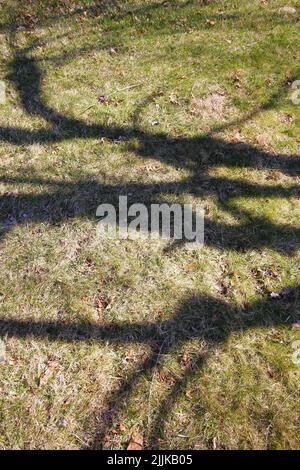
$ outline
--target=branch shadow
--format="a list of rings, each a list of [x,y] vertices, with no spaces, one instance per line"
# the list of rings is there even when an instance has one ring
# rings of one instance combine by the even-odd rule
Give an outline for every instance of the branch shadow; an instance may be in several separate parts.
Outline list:
[[[50,127],[34,130],[6,127],[0,127],[0,140],[15,145],[26,145],[34,143],[45,145],[70,139],[106,138],[112,141],[123,135],[128,147],[141,157],[151,157],[176,168],[185,168],[191,175],[181,182],[149,184],[137,183],[109,185],[91,181],[85,175],[78,181],[70,183],[38,179],[14,178],[3,178],[2,182],[41,184],[50,189],[40,194],[3,195],[0,200],[3,237],[15,224],[6,224],[10,216],[19,224],[24,223],[23,213],[27,214],[26,222],[47,222],[55,224],[77,217],[93,219],[98,205],[102,203],[116,203],[119,194],[132,193],[131,202],[142,202],[147,205],[166,202],[168,193],[181,195],[187,192],[199,197],[215,194],[219,205],[241,220],[239,225],[226,224],[210,219],[206,220],[206,244],[228,250],[243,251],[271,247],[287,255],[293,254],[299,247],[300,229],[275,223],[263,217],[256,217],[227,203],[237,197],[293,197],[299,195],[299,186],[295,184],[289,187],[252,184],[242,181],[231,181],[210,175],[208,170],[219,165],[227,167],[277,170],[291,177],[300,174],[300,156],[272,155],[245,143],[229,143],[210,135],[192,138],[183,137],[173,138],[164,133],[148,133],[138,128],[138,109],[132,126],[126,127],[90,125],[79,119],[74,119],[52,109],[43,101],[41,87],[42,73],[35,59],[29,57],[30,49],[17,51],[11,63],[11,72],[8,78],[17,89],[23,109],[30,115],[42,117]],[[94,324],[70,324],[46,321],[37,322],[0,319],[0,333],[12,337],[32,337],[54,341],[108,341],[112,343],[142,343],[148,345],[151,352],[141,367],[141,372],[134,371],[108,398],[106,408],[102,417],[103,426],[96,433],[90,448],[96,449],[101,448],[104,436],[123,409],[138,383],[141,375],[152,372],[159,364],[158,360],[160,356],[179,349],[185,342],[195,338],[202,338],[207,344],[210,352],[224,344],[231,333],[254,328],[267,328],[291,323],[296,309],[287,314],[283,299],[276,303],[264,300],[249,305],[242,310],[212,298],[199,296],[185,299],[172,319],[159,324],[153,323],[114,324],[101,327]],[[187,369],[184,376],[177,380],[169,394],[162,402],[151,423],[146,445],[150,448],[157,448],[167,415],[193,373],[204,366],[206,357],[201,356]],[[298,288],[293,295],[294,304],[298,302],[299,292]],[[131,141],[134,137],[139,143],[137,147],[131,147]],[[220,188],[229,194],[225,201],[220,192]]]
[[[174,404],[195,372],[203,368],[209,355],[219,347],[225,344],[232,333],[241,332],[248,330],[270,328],[282,325],[288,326],[296,320],[300,291],[299,287],[290,290],[289,295],[276,301],[270,299],[258,301],[247,305],[242,308],[234,307],[223,301],[207,296],[194,296],[183,301],[175,314],[171,319],[157,323],[152,322],[134,323],[116,323],[105,326],[101,326],[91,323],[67,323],[56,321],[25,321],[9,319],[0,319],[0,331],[2,336],[24,338],[28,337],[61,342],[96,341],[114,344],[141,343],[148,345],[150,349],[149,355],[139,367],[139,371],[133,371],[111,394],[107,399],[105,408],[100,419],[102,423],[101,428],[96,430],[94,440],[88,448],[95,449],[102,448],[104,436],[115,423],[131,395],[137,391],[140,378],[158,368],[160,357],[169,353],[180,352],[182,346],[187,342],[193,339],[200,338],[206,342],[206,350],[193,360],[186,368],[183,375],[176,380],[167,396],[162,401],[151,422],[146,439],[147,448],[159,448],[159,439],[163,437],[164,424]]]
[[[83,138],[87,139],[104,137],[113,142],[121,135],[129,149],[142,158],[153,158],[176,168],[185,168],[191,175],[181,182],[161,183],[150,185],[136,183],[128,184],[125,188],[118,185],[103,185],[88,181],[83,178],[67,188],[65,182],[62,188],[35,196],[19,196],[17,202],[18,212],[30,212],[30,208],[35,208],[34,214],[28,220],[45,220],[45,209],[52,200],[51,216],[47,219],[58,221],[78,216],[93,217],[100,202],[112,202],[126,190],[134,194],[136,201],[148,204],[162,202],[161,192],[179,194],[186,192],[202,198],[210,194],[216,195],[219,205],[243,221],[241,225],[224,225],[211,220],[206,220],[207,244],[219,245],[216,239],[221,234],[221,246],[226,249],[235,249],[242,250],[267,246],[273,246],[280,251],[291,254],[299,245],[299,229],[288,226],[277,225],[262,217],[256,217],[241,210],[237,211],[229,202],[238,197],[293,197],[299,195],[299,188],[296,184],[288,188],[277,185],[259,185],[238,181],[229,181],[223,178],[210,175],[210,169],[220,165],[230,168],[254,168],[276,170],[288,176],[298,175],[300,171],[300,156],[272,155],[245,143],[229,143],[211,136],[188,138],[184,137],[173,138],[163,133],[150,134],[138,128],[137,124],[139,108],[133,118],[133,126],[127,128],[110,126],[90,125],[81,120],[68,117],[50,108],[42,99],[41,87],[42,75],[35,59],[28,57],[29,49],[17,50],[11,65],[11,73],[8,77],[17,89],[23,109],[30,115],[42,117],[51,127],[34,131],[0,127],[0,139],[18,145],[37,143],[44,145],[69,139]],[[2,212],[2,235],[13,227],[9,223],[5,227],[5,218],[12,216],[22,224],[22,220],[16,213],[16,199],[12,196],[7,195],[1,198]],[[69,207],[63,211],[59,201],[89,200],[89,208],[81,209]],[[131,139],[139,140],[138,146],[131,146]],[[263,105],[263,109],[268,109],[271,103]],[[275,96],[269,101],[274,104]],[[282,89],[277,95],[282,96]],[[244,235],[241,241],[240,233]]]

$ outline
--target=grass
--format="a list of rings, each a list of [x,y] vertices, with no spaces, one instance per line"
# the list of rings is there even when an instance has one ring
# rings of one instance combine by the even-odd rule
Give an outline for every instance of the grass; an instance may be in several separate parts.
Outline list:
[[[281,12],[286,1],[156,1],[98,2],[47,2],[26,2],[26,6],[9,0],[1,8],[0,74],[7,88],[7,104],[1,105],[0,128],[1,261],[0,282],[0,330],[6,349],[6,360],[1,364],[0,443],[1,449],[126,448],[134,434],[145,448],[174,449],[299,449],[299,366],[291,362],[292,344],[300,335],[292,324],[299,320],[299,142],[300,108],[291,102],[291,83],[299,77],[299,8],[295,14]],[[128,194],[131,202],[202,202],[206,213],[206,243],[200,251],[191,251],[164,241],[99,240],[96,235],[96,207],[102,202],[115,202],[120,194]],[[292,289],[278,300],[271,300],[271,292],[279,293],[287,288]],[[109,104],[98,104],[97,96],[111,94]],[[288,5],[297,8],[297,1],[291,0]]]

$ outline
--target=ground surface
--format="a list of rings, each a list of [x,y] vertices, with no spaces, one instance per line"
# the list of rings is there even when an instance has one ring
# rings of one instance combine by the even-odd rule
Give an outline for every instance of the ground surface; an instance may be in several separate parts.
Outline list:
[[[300,42],[298,1],[160,1],[118,2],[51,2],[2,2],[0,45],[0,76],[6,83],[6,104],[0,105],[0,225],[0,330],[6,352],[0,367],[0,448],[111,448],[266,449],[299,448],[299,365],[292,363],[293,344],[300,336],[295,324],[299,319],[299,214],[299,141],[300,107],[291,102],[291,83],[300,77],[299,60]],[[96,235],[96,207],[102,202],[116,202],[119,194],[127,194],[131,202],[198,202],[205,206],[205,247],[191,252],[183,245],[159,241],[100,241]]]

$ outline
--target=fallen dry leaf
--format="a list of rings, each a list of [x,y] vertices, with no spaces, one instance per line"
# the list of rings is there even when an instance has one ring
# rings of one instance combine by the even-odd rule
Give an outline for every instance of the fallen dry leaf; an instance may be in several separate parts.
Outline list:
[[[294,121],[294,119],[293,115],[289,114],[285,114],[284,117],[285,117],[285,121],[290,123]]]
[[[97,100],[99,103],[104,104],[109,104],[110,102],[110,101],[107,96],[103,95],[102,95],[98,97]]]
[[[126,431],[127,430],[125,425],[122,423],[120,423],[119,426],[120,433],[121,431],[122,433]]]
[[[98,318],[100,322],[104,322],[105,320],[105,311],[109,306],[111,304],[111,300],[107,298],[104,296],[100,295],[94,299],[96,309],[97,309]]]
[[[170,102],[173,104],[179,105],[180,104],[178,99],[176,95],[172,93],[169,97]]]
[[[268,180],[279,180],[282,176],[282,174],[277,170],[271,170],[269,174],[266,178]]]
[[[194,272],[192,271],[197,271],[198,267],[199,266],[195,263],[190,263],[186,265],[186,270],[189,271]]]
[[[185,351],[181,359],[180,364],[181,368],[184,369],[188,367],[190,363],[190,359],[188,353],[186,352]]]
[[[128,445],[127,450],[143,450],[143,438],[137,433],[133,433],[131,437]]]

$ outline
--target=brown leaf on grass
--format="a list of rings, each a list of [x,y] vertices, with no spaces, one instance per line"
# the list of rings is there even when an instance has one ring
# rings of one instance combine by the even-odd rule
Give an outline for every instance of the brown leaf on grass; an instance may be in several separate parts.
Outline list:
[[[119,423],[112,431],[113,434],[118,435],[125,433],[127,430],[124,424],[123,423]]]
[[[110,303],[109,299],[108,299],[104,296],[101,295],[95,298],[95,305],[97,310],[99,321],[102,322],[105,320],[104,314],[106,310]]]
[[[284,118],[285,122],[289,122],[290,123],[294,121],[294,119],[293,115],[287,113],[287,114],[284,115]]]
[[[176,95],[172,93],[169,97],[169,101],[173,104],[179,105],[180,104],[178,99]]]
[[[191,391],[187,390],[185,393],[185,396],[190,400],[194,399],[193,398],[193,395]]]
[[[143,450],[143,447],[138,444],[134,442],[130,441],[129,446],[128,444],[127,450],[131,450],[136,451]]]
[[[42,386],[48,385],[47,384],[51,377],[53,373],[53,371],[49,368],[45,368],[44,372],[42,374],[39,379],[39,385]]]
[[[230,137],[229,135],[229,141],[232,142],[240,142],[242,139],[243,138],[240,130],[236,131],[238,132],[234,132]]]
[[[89,268],[94,271],[96,271],[96,265],[95,263],[91,258],[87,257],[85,261],[85,263],[87,266]]]
[[[193,272],[198,270],[198,265],[195,263],[188,263],[185,268],[186,268],[187,271]]]
[[[190,364],[190,358],[187,352],[184,352],[184,353],[180,361],[180,365],[182,369],[186,369]]]
[[[127,450],[134,450],[139,451],[144,449],[144,446],[143,439],[138,433],[134,432],[131,436],[130,440],[127,447]]]
[[[243,79],[244,73],[244,71],[240,70],[235,70],[232,75],[232,78],[234,82],[239,82]]]
[[[102,440],[102,450],[111,450],[111,440],[109,436],[107,435],[106,434]]]
[[[49,360],[44,363],[39,365],[39,369],[38,384],[39,386],[43,386],[47,385],[52,376],[57,372],[58,366],[57,368],[57,363],[51,360]]]
[[[170,373],[167,372],[165,373],[161,371],[161,372],[158,373],[158,377],[159,381],[165,383],[167,385],[173,385],[175,381],[175,377]]]
[[[269,174],[266,178],[268,180],[279,180],[282,176],[281,172],[280,172],[277,170],[271,170]]]
[[[109,303],[109,302],[105,297],[101,296],[95,299],[95,303],[97,308],[102,311],[105,310]]]
[[[135,172],[139,174],[147,173],[152,172],[159,171],[162,169],[162,165],[159,163],[155,163],[151,164],[145,164],[140,166],[136,168]]]
[[[120,423],[119,426],[119,431],[122,433],[126,432],[126,430],[127,430],[125,425],[122,423]]]
[[[33,272],[39,275],[41,275],[47,272],[47,269],[41,266],[34,266],[33,268]]]
[[[160,319],[165,317],[166,316],[166,312],[163,310],[158,310],[155,316],[156,316],[156,318]]]
[[[109,104],[110,102],[110,101],[108,97],[104,95],[100,95],[97,99],[98,102],[102,104]]]

